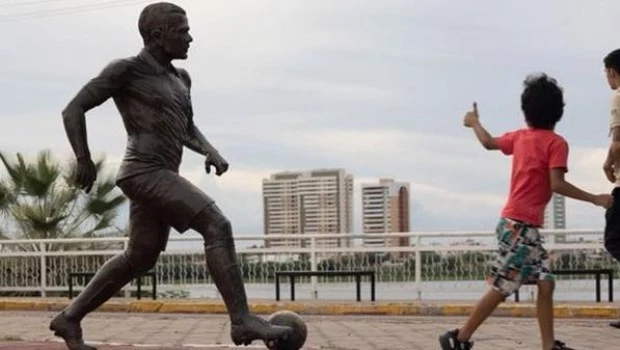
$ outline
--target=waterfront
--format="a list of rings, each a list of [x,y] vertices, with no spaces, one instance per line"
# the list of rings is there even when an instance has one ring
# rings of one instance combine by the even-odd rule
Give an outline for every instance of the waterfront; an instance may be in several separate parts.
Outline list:
[[[443,281],[441,282],[422,282],[421,300],[454,300],[475,301],[486,291],[485,281]],[[595,280],[565,280],[557,282],[555,299],[559,301],[595,301]],[[415,283],[404,283],[382,282],[376,284],[376,297],[378,301],[387,300],[417,300],[418,296]],[[355,300],[356,294],[355,283],[334,283],[322,284],[318,283],[317,288],[318,300]],[[189,298],[218,298],[217,289],[211,284],[195,285],[168,287],[159,288],[162,293],[168,290],[189,292]],[[249,298],[258,299],[275,300],[275,284],[246,284],[246,291]],[[295,290],[296,300],[312,300],[312,285],[308,283],[295,283]],[[535,297],[536,286],[523,286],[520,292],[522,302]],[[290,283],[280,283],[281,300],[290,300]],[[370,283],[363,281],[361,285],[361,294],[362,300],[370,300]],[[602,280],[601,285],[601,300],[608,301],[607,280]],[[614,301],[619,297],[620,282],[616,280],[614,284]]]
[[[239,263],[246,285],[248,297],[254,299],[275,300],[275,275],[281,271],[335,271],[370,270],[376,272],[376,301],[443,300],[476,300],[487,290],[483,279],[494,256],[492,247],[476,243],[494,236],[492,232],[416,232],[380,235],[385,236],[407,236],[419,244],[409,247],[369,247],[357,246],[340,249],[316,246],[316,241],[330,235],[306,235],[303,239],[311,242],[303,247],[242,249],[238,251]],[[121,251],[127,244],[126,237],[111,238],[98,238],[39,240],[7,240],[2,243],[0,259],[0,292],[7,296],[64,296],[68,290],[68,282],[71,278],[73,289],[78,292],[87,281],[74,276],[76,272],[94,273],[108,259]],[[217,292],[210,279],[204,260],[204,253],[195,250],[171,251],[163,253],[154,269],[159,298],[217,298]],[[616,269],[617,263],[605,252],[601,242],[549,243],[554,270]],[[556,301],[595,301],[595,275],[577,275],[559,276],[556,291]],[[318,277],[316,287],[317,300],[356,300],[354,277]],[[310,278],[298,278],[296,284],[296,300],[310,300],[315,298]],[[563,230],[548,233],[578,236],[600,236],[600,231]],[[460,239],[460,244],[424,244],[434,237]],[[370,284],[366,278],[361,279],[361,300],[370,300]],[[281,300],[290,299],[290,285],[287,278],[281,278]],[[537,288],[525,285],[520,294],[523,301],[531,300]],[[608,300],[606,275],[601,282],[601,300]],[[171,237],[172,241],[196,242],[194,237]],[[143,279],[142,291],[149,292],[151,279]],[[251,241],[264,240],[264,236],[238,238]],[[614,290],[620,289],[620,283],[614,280]],[[136,281],[132,281],[131,289],[136,290]],[[346,235],[357,239],[364,235]]]

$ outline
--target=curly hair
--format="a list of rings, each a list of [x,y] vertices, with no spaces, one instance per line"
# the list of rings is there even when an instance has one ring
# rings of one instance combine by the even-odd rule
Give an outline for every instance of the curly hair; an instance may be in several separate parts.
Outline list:
[[[543,73],[529,75],[524,81],[524,90],[521,96],[521,107],[526,121],[530,127],[541,129],[553,129],[562,118],[565,104],[563,98],[563,89],[558,85],[556,80]]]

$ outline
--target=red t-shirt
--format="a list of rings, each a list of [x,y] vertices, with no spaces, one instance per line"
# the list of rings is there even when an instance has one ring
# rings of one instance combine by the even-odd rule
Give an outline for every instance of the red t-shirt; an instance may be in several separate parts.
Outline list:
[[[561,136],[550,130],[530,128],[525,128],[506,133],[498,138],[497,142],[500,149],[505,155],[513,155],[509,197],[502,212],[502,216],[527,223],[536,226],[542,226],[544,222],[544,210],[552,195],[550,180],[551,169],[561,168],[568,172],[567,162],[569,149],[568,144]]]

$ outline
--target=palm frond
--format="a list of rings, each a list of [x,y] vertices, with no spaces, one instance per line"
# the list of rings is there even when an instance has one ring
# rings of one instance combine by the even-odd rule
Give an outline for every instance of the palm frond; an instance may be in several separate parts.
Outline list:
[[[118,210],[127,200],[125,196],[117,190],[114,177],[102,175],[106,158],[99,159],[94,163],[99,174],[94,190],[86,194],[73,184],[77,168],[74,159],[64,166],[46,150],[38,153],[36,158],[29,160],[18,152],[14,160],[0,153],[0,158],[8,174],[7,179],[0,179],[0,214],[4,213],[18,233],[16,238],[56,238],[105,235],[112,229]],[[65,245],[53,245],[54,249],[61,249]]]
[[[49,151],[42,151],[37,155],[36,163],[27,165],[25,175],[24,173],[23,190],[28,194],[40,198],[44,198],[46,195],[55,184],[60,174],[60,166],[52,159]]]
[[[15,199],[15,195],[13,191],[3,182],[0,182],[0,216],[5,214],[8,213],[9,208],[12,203],[14,203]]]
[[[107,212],[115,210],[124,203],[126,202],[126,197],[123,195],[118,195],[110,199],[104,198],[103,199],[99,198],[90,198],[87,204],[87,211],[94,215],[101,215]]]
[[[21,189],[23,178],[24,167],[21,166],[22,164],[18,162],[16,163],[10,161],[4,153],[0,152],[0,160],[3,164],[8,174],[13,186],[12,186],[14,191],[18,191]],[[20,156],[18,152],[18,161]]]

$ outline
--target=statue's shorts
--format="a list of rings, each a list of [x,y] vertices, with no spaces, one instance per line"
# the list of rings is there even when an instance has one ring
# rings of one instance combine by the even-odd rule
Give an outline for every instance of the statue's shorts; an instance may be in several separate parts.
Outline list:
[[[496,234],[499,246],[497,257],[491,267],[490,283],[492,287],[507,297],[518,290],[522,284],[536,283],[541,280],[554,282],[555,278],[551,272],[549,255],[542,245],[543,241],[538,228],[509,218],[501,218],[496,228]]]
[[[117,184],[130,201],[129,236],[129,244],[143,248],[164,251],[167,244],[171,227],[181,233],[189,229],[192,222],[196,216],[208,206],[213,204],[214,200],[188,181],[176,173],[168,170],[160,170],[134,176],[120,180]]]

